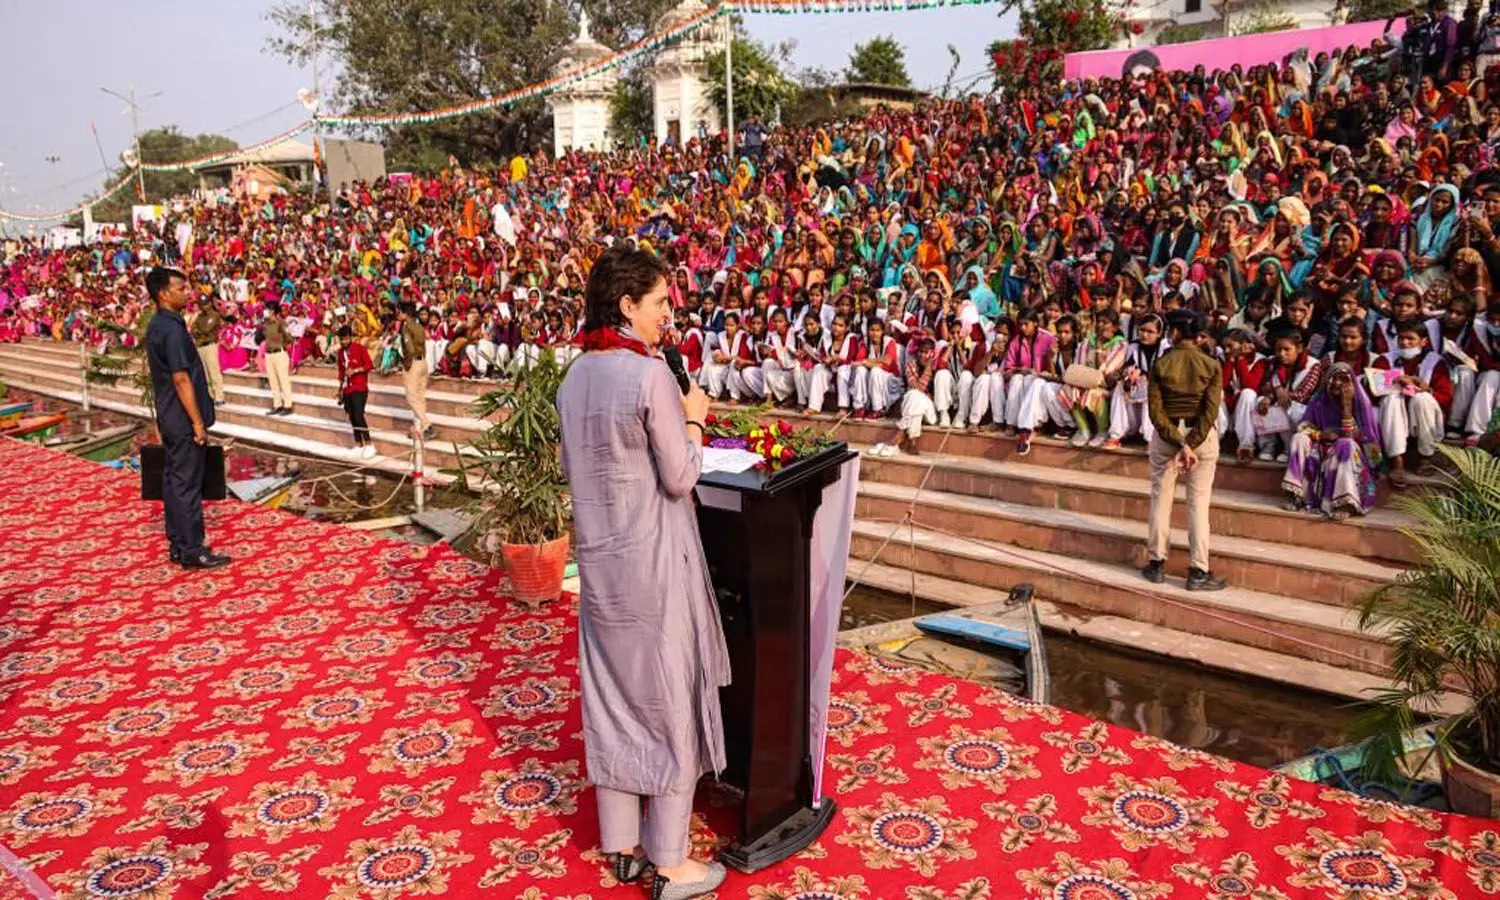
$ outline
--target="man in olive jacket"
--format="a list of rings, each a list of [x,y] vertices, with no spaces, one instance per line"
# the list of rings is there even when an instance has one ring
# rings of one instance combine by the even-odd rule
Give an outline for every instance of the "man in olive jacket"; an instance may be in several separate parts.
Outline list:
[[[403,384],[408,404],[413,414],[416,428],[424,439],[430,440],[436,435],[427,416],[426,395],[429,371],[425,356],[426,350],[426,331],[417,319],[415,305],[408,301],[399,305],[400,335],[400,345],[403,361]]]
[[[1141,574],[1154,584],[1164,581],[1177,479],[1180,473],[1185,483],[1189,515],[1188,531],[1190,560],[1186,586],[1189,591],[1221,590],[1226,582],[1212,575],[1209,566],[1210,500],[1219,452],[1217,421],[1222,400],[1223,384],[1220,363],[1201,349],[1196,341],[1202,325],[1198,314],[1188,310],[1175,310],[1166,317],[1173,346],[1155,364],[1149,376],[1147,407],[1155,432],[1149,447],[1152,488],[1148,537],[1148,564]]]

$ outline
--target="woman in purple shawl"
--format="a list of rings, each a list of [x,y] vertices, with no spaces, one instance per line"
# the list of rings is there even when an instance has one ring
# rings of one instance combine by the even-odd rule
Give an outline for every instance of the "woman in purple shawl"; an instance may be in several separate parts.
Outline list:
[[[1373,406],[1349,364],[1337,362],[1308,408],[1298,431],[1292,439],[1287,470],[1281,485],[1289,496],[1287,508],[1320,511],[1332,520],[1344,520],[1352,512],[1364,516],[1375,503],[1378,465],[1380,461],[1380,434]]]

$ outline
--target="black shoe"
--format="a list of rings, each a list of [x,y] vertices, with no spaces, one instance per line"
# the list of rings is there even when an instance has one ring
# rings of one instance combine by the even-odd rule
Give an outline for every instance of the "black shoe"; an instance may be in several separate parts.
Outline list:
[[[618,853],[610,855],[613,873],[616,880],[621,883],[632,883],[637,881],[644,875],[650,864],[645,857],[632,854]]]
[[[280,407],[273,407],[263,414],[269,416],[275,416],[280,415]]]
[[[1190,591],[1218,591],[1226,587],[1226,580],[1216,577],[1210,572],[1190,567],[1186,582],[1186,589]]]
[[[1147,566],[1142,569],[1141,573],[1144,578],[1151,583],[1160,584],[1165,582],[1164,560],[1150,560]]]
[[[180,552],[174,548],[169,551],[169,562],[176,564],[180,564],[182,559]]]
[[[422,435],[423,440],[428,441],[434,440],[436,435],[435,427],[430,425],[425,429],[423,430]]]
[[[198,553],[187,555],[180,560],[180,565],[185,569],[209,569],[221,567],[231,562],[231,557],[214,553],[206,549]]]

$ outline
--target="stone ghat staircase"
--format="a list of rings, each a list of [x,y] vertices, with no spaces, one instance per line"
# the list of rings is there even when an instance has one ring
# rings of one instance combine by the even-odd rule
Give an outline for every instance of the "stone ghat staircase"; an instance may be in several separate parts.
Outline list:
[[[343,410],[336,401],[337,371],[330,365],[303,365],[293,377],[294,413],[288,416],[266,416],[271,396],[266,379],[256,371],[224,373],[226,403],[218,405],[214,435],[299,453],[349,461],[353,438]],[[469,412],[475,397],[495,384],[433,379],[428,390],[428,413],[437,435],[423,445],[424,478],[431,484],[451,481],[441,470],[457,468],[459,453],[473,453],[465,445],[488,426]],[[76,346],[29,340],[21,344],[0,344],[0,380],[16,387],[78,403],[81,397],[80,357]],[[413,423],[399,375],[372,375],[366,416],[379,457],[366,466],[392,472],[413,471]],[[96,383],[89,386],[91,402],[102,409],[150,417],[142,405],[140,391],[123,379],[110,388]]]
[[[865,585],[951,607],[995,602],[1016,582],[1032,582],[1041,598],[1044,625],[1121,646],[1351,698],[1386,684],[1391,651],[1382,634],[1360,631],[1354,606],[1361,594],[1393,580],[1415,557],[1399,514],[1381,507],[1365,518],[1335,524],[1280,508],[1278,465],[1220,463],[1212,502],[1213,566],[1231,585],[1220,593],[1189,593],[1181,586],[1186,560],[1185,510],[1179,490],[1168,584],[1152,586],[1141,578],[1150,474],[1144,449],[1099,452],[1038,438],[1027,458],[1016,457],[1012,438],[931,429],[920,440],[921,455],[864,459],[848,573]],[[336,373],[327,366],[304,366],[293,378],[296,412],[290,417],[268,417],[269,389],[257,373],[226,373],[227,403],[219,407],[218,434],[283,450],[348,460],[349,430],[335,399]],[[492,383],[432,378],[427,401],[438,438],[424,443],[425,478],[438,483],[486,423],[471,416],[468,405]],[[79,400],[79,359],[76,346],[29,342],[0,346],[0,378],[17,387],[73,401]],[[380,457],[373,465],[394,472],[411,471],[411,422],[399,376],[373,376],[367,413]],[[781,413],[774,417],[817,429],[861,448],[894,438],[895,425]],[[90,386],[92,401],[101,408],[145,415],[132,385]]]
[[[1154,586],[1141,578],[1150,492],[1149,464],[1143,447],[1105,453],[1038,437],[1028,457],[1015,455],[1015,441],[996,434],[929,429],[918,442],[919,455],[863,459],[848,577],[869,586],[953,607],[997,602],[1014,583],[1032,582],[1042,602],[1043,625],[1126,647],[1351,698],[1388,683],[1390,647],[1383,634],[1362,631],[1357,624],[1357,601],[1363,594],[1393,581],[1415,558],[1415,545],[1400,531],[1405,518],[1388,508],[1341,524],[1281,509],[1280,465],[1220,462],[1211,506],[1212,566],[1230,585],[1216,593],[1187,592],[1183,586],[1187,556],[1185,491],[1178,488],[1168,583]],[[778,418],[825,432],[860,449],[895,437],[894,421],[876,423],[783,413]]]

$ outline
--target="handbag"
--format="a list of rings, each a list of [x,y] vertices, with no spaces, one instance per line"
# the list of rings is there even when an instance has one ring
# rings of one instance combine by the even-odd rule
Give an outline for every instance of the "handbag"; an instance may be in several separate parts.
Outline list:
[[[140,449],[141,500],[162,500],[162,477],[165,466],[165,447],[161,444],[145,444]],[[227,492],[224,448],[220,445],[210,444],[205,447],[205,463],[201,486],[204,500],[224,500]]]
[[[1063,384],[1082,390],[1089,390],[1102,387],[1105,377],[1101,369],[1076,363],[1068,366],[1063,375]]]

